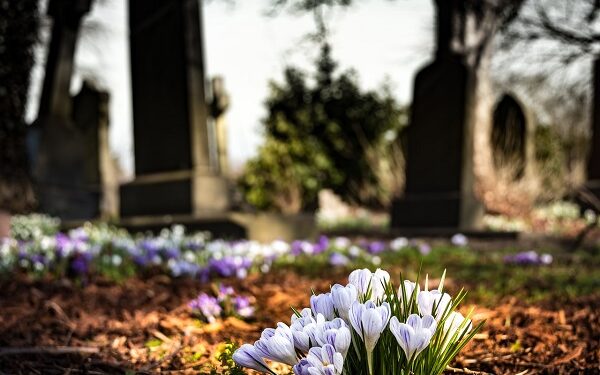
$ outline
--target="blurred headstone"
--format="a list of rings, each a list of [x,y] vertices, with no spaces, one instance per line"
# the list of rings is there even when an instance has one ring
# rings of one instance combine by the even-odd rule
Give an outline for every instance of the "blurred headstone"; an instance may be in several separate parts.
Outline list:
[[[223,77],[218,76],[213,78],[211,83],[212,93],[212,99],[210,104],[211,116],[214,121],[216,144],[216,153],[218,161],[219,172],[226,177],[229,173],[229,164],[227,143],[228,139],[227,134],[227,122],[225,114],[229,107],[230,103],[230,97],[226,90]]]
[[[178,0],[129,0],[130,44],[135,164],[136,179],[120,188],[120,210],[123,217],[181,214],[201,214],[226,211],[229,206],[227,183],[218,173],[217,160],[211,160],[207,121],[207,106],[205,95],[203,43],[201,35],[201,8],[198,1]]]
[[[118,178],[109,148],[109,105],[110,95],[106,92],[95,88],[93,84],[88,81],[84,81],[81,90],[73,99],[73,120],[83,136],[85,146],[84,161],[84,169],[85,183],[93,199],[94,214],[89,218],[101,217],[106,219],[118,217]]]
[[[494,110],[490,144],[491,144],[494,167],[498,170],[508,170],[513,180],[518,180],[524,177],[527,163],[532,161],[528,159],[528,144],[531,141],[528,127],[532,126],[528,121],[524,108],[515,97],[509,94],[504,94],[498,102]]]
[[[392,209],[392,228],[449,228],[472,229],[478,227],[482,213],[481,204],[474,198],[473,151],[473,118],[471,105],[473,100],[476,76],[465,62],[465,51],[456,50],[453,46],[454,39],[465,29],[461,27],[459,14],[462,4],[461,0],[436,0],[437,8],[437,48],[435,60],[418,73],[415,80],[413,102],[411,110],[411,122],[408,128],[407,143],[406,186],[404,196],[394,202]]]
[[[49,0],[48,13],[53,21],[52,31],[38,116],[32,127],[29,135],[31,148],[30,152],[33,172],[40,207],[40,211],[68,220],[88,219],[94,216],[97,210],[93,195],[86,185],[85,158],[86,148],[84,136],[75,125],[72,119],[72,102],[69,92],[73,67],[74,56],[81,19],[91,8],[92,0]]]

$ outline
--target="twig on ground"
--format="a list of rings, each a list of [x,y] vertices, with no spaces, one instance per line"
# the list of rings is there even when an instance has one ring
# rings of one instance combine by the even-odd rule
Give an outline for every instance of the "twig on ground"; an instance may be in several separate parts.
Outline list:
[[[466,368],[461,369],[448,366],[447,365],[446,370],[452,373],[459,373],[473,375],[493,375],[493,374],[485,372],[477,371],[470,370]]]
[[[0,356],[10,355],[35,354],[63,355],[68,354],[95,354],[100,352],[99,348],[95,347],[68,347],[60,346],[58,347],[8,347],[0,348]]]
[[[172,359],[178,354],[182,347],[180,342],[176,342],[175,348],[169,355],[165,356],[158,361],[155,362],[144,367],[139,371],[142,373],[146,373],[155,368],[160,366],[162,363],[166,363]]]

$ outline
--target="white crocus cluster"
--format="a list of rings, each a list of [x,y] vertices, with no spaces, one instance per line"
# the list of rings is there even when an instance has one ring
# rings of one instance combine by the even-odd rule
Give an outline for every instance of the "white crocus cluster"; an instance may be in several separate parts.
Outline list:
[[[417,375],[441,373],[450,359],[446,354],[449,346],[455,347],[460,340],[460,349],[468,340],[462,338],[472,329],[470,320],[452,310],[456,307],[449,295],[443,292],[443,285],[437,290],[428,291],[427,282],[423,291],[418,283],[404,280],[397,294],[393,291],[388,272],[379,269],[374,272],[363,269],[353,271],[349,277],[349,285],[332,285],[330,292],[311,296],[310,306],[292,315],[290,326],[279,322],[276,328],[266,328],[254,345],[244,345],[235,352],[233,358],[237,364],[263,372],[274,374],[264,359],[291,365],[295,375],[331,375],[354,374],[364,375],[405,373],[405,369]],[[438,364],[430,360],[436,356],[444,363]],[[395,359],[391,357],[403,352],[403,357]],[[421,355],[427,349],[429,354]],[[394,363],[394,370],[389,366]]]

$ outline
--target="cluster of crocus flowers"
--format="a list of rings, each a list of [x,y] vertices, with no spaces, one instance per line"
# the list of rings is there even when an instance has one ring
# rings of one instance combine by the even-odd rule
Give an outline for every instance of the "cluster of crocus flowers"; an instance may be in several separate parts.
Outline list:
[[[216,291],[216,297],[205,293],[200,293],[198,297],[189,302],[188,305],[192,312],[192,314],[209,323],[214,323],[219,318],[233,316],[244,319],[250,319],[254,314],[255,309],[250,298],[236,293],[232,286],[220,285],[214,288]]]
[[[453,298],[443,290],[444,274],[437,289],[429,291],[427,277],[423,288],[416,282],[400,279],[400,288],[396,289],[387,272],[379,269],[374,272],[366,269],[352,271],[348,285],[332,285],[330,292],[310,296],[310,307],[299,312],[295,309],[289,326],[281,322],[274,328],[267,328],[253,345],[245,344],[235,352],[233,358],[238,365],[266,373],[277,374],[269,367],[268,360],[290,365],[295,375],[390,374],[405,374],[424,375],[441,374],[449,363],[467,343],[480,328],[482,323],[474,328],[469,318],[456,311],[457,306],[465,298],[465,292],[461,291]]]

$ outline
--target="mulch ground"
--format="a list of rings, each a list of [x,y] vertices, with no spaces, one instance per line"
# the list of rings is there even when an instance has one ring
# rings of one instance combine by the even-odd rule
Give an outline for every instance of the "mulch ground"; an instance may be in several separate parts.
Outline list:
[[[256,296],[257,320],[247,323],[231,318],[214,324],[202,325],[190,316],[187,303],[201,291],[209,288],[191,280],[175,280],[160,276],[144,279],[133,279],[120,284],[98,280],[85,286],[78,286],[66,281],[34,281],[24,278],[0,281],[0,374],[76,374],[207,373],[203,366],[211,362],[223,340],[232,339],[241,342],[252,342],[259,336],[262,329],[280,321],[288,322],[291,314],[290,306],[301,307],[308,305],[308,292],[311,287],[318,291],[326,290],[333,282],[345,282],[345,276],[336,272],[322,279],[304,277],[293,272],[278,271],[265,275],[254,275],[245,280],[230,282],[241,293]],[[475,306],[474,320],[487,319],[484,329],[456,360],[450,373],[535,374],[600,374],[600,294],[569,300],[539,302],[533,306],[507,297],[495,308]],[[462,310],[468,311],[471,306],[465,305]]]

